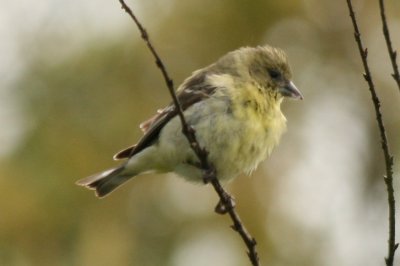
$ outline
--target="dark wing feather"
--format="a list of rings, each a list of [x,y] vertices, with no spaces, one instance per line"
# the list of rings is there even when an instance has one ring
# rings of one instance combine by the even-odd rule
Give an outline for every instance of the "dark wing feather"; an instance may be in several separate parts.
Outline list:
[[[172,103],[148,120],[142,123],[141,127],[144,132],[143,136],[136,144],[117,153],[114,157],[115,160],[120,159],[129,158],[151,145],[157,140],[160,132],[165,125],[173,118],[177,115],[177,111],[173,103]],[[217,89],[206,82],[206,76],[204,72],[198,72],[183,83],[182,87],[183,89],[178,92],[177,96],[183,110],[185,110],[194,104],[207,98]]]

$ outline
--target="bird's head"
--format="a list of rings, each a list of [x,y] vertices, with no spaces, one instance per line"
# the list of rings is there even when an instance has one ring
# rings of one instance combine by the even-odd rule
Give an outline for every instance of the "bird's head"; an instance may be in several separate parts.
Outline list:
[[[267,90],[271,93],[278,96],[299,99],[303,99],[302,95],[291,80],[292,76],[287,57],[283,50],[269,46],[259,46],[254,48],[248,47],[242,48],[233,52],[232,55],[235,59],[237,69],[239,75],[247,78],[256,83],[261,88]]]

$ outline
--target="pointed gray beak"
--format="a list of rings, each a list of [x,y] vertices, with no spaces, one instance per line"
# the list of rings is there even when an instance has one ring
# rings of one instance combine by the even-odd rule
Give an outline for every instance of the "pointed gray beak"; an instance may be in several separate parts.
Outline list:
[[[280,91],[283,96],[295,99],[299,99],[302,100],[303,98],[302,94],[301,93],[297,88],[292,81],[289,81],[289,82],[282,87],[281,87]]]

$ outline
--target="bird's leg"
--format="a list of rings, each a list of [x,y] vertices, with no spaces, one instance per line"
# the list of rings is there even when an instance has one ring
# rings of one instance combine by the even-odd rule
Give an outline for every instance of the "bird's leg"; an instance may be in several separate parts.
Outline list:
[[[235,208],[236,204],[234,198],[230,195],[224,191],[222,197],[218,203],[215,208],[215,212],[219,214],[225,214],[231,210]]]
[[[210,168],[204,169],[203,167],[203,182],[206,184],[211,183],[214,187],[220,197],[220,199],[218,203],[215,208],[215,212],[219,214],[225,214],[230,211],[234,208],[236,204],[233,197],[225,191],[219,182],[217,178],[216,171],[215,169],[212,165]]]

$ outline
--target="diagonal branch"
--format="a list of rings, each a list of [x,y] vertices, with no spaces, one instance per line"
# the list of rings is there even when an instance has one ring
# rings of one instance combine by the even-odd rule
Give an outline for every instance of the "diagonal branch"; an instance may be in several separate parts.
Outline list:
[[[205,183],[211,183],[219,197],[220,201],[216,208],[216,212],[223,214],[228,213],[233,223],[232,227],[241,237],[248,249],[247,253],[253,266],[259,266],[259,261],[258,254],[256,250],[256,241],[248,232],[241,220],[235,209],[233,198],[226,192],[218,180],[215,168],[207,159],[208,155],[207,150],[199,145],[196,138],[194,129],[187,124],[180,104],[175,92],[172,79],[169,76],[167,70],[151,42],[148,33],[129,7],[123,0],[119,0],[122,7],[130,16],[133,19],[141,34],[141,37],[145,42],[155,59],[157,66],[161,71],[176,108],[182,124],[182,131],[188,140],[192,149],[200,160],[201,168],[204,172],[203,178]]]
[[[380,12],[382,22],[383,30],[383,35],[384,35],[388,51],[392,66],[393,70],[392,78],[396,81],[399,90],[400,92],[400,76],[399,69],[397,63],[397,52],[393,49],[392,44],[391,38],[389,30],[387,23],[385,8],[384,0],[379,0]]]
[[[391,154],[386,134],[386,130],[384,124],[382,114],[380,110],[380,101],[377,95],[369,67],[367,58],[368,54],[368,50],[363,47],[360,33],[351,0],[346,0],[354,30],[354,36],[358,47],[365,73],[363,75],[368,85],[374,107],[381,139],[381,143],[386,167],[386,174],[384,177],[388,195],[389,217],[389,227],[388,250],[388,254],[385,260],[387,266],[394,266],[394,255],[398,245],[395,240],[395,201],[393,183],[393,157]]]

